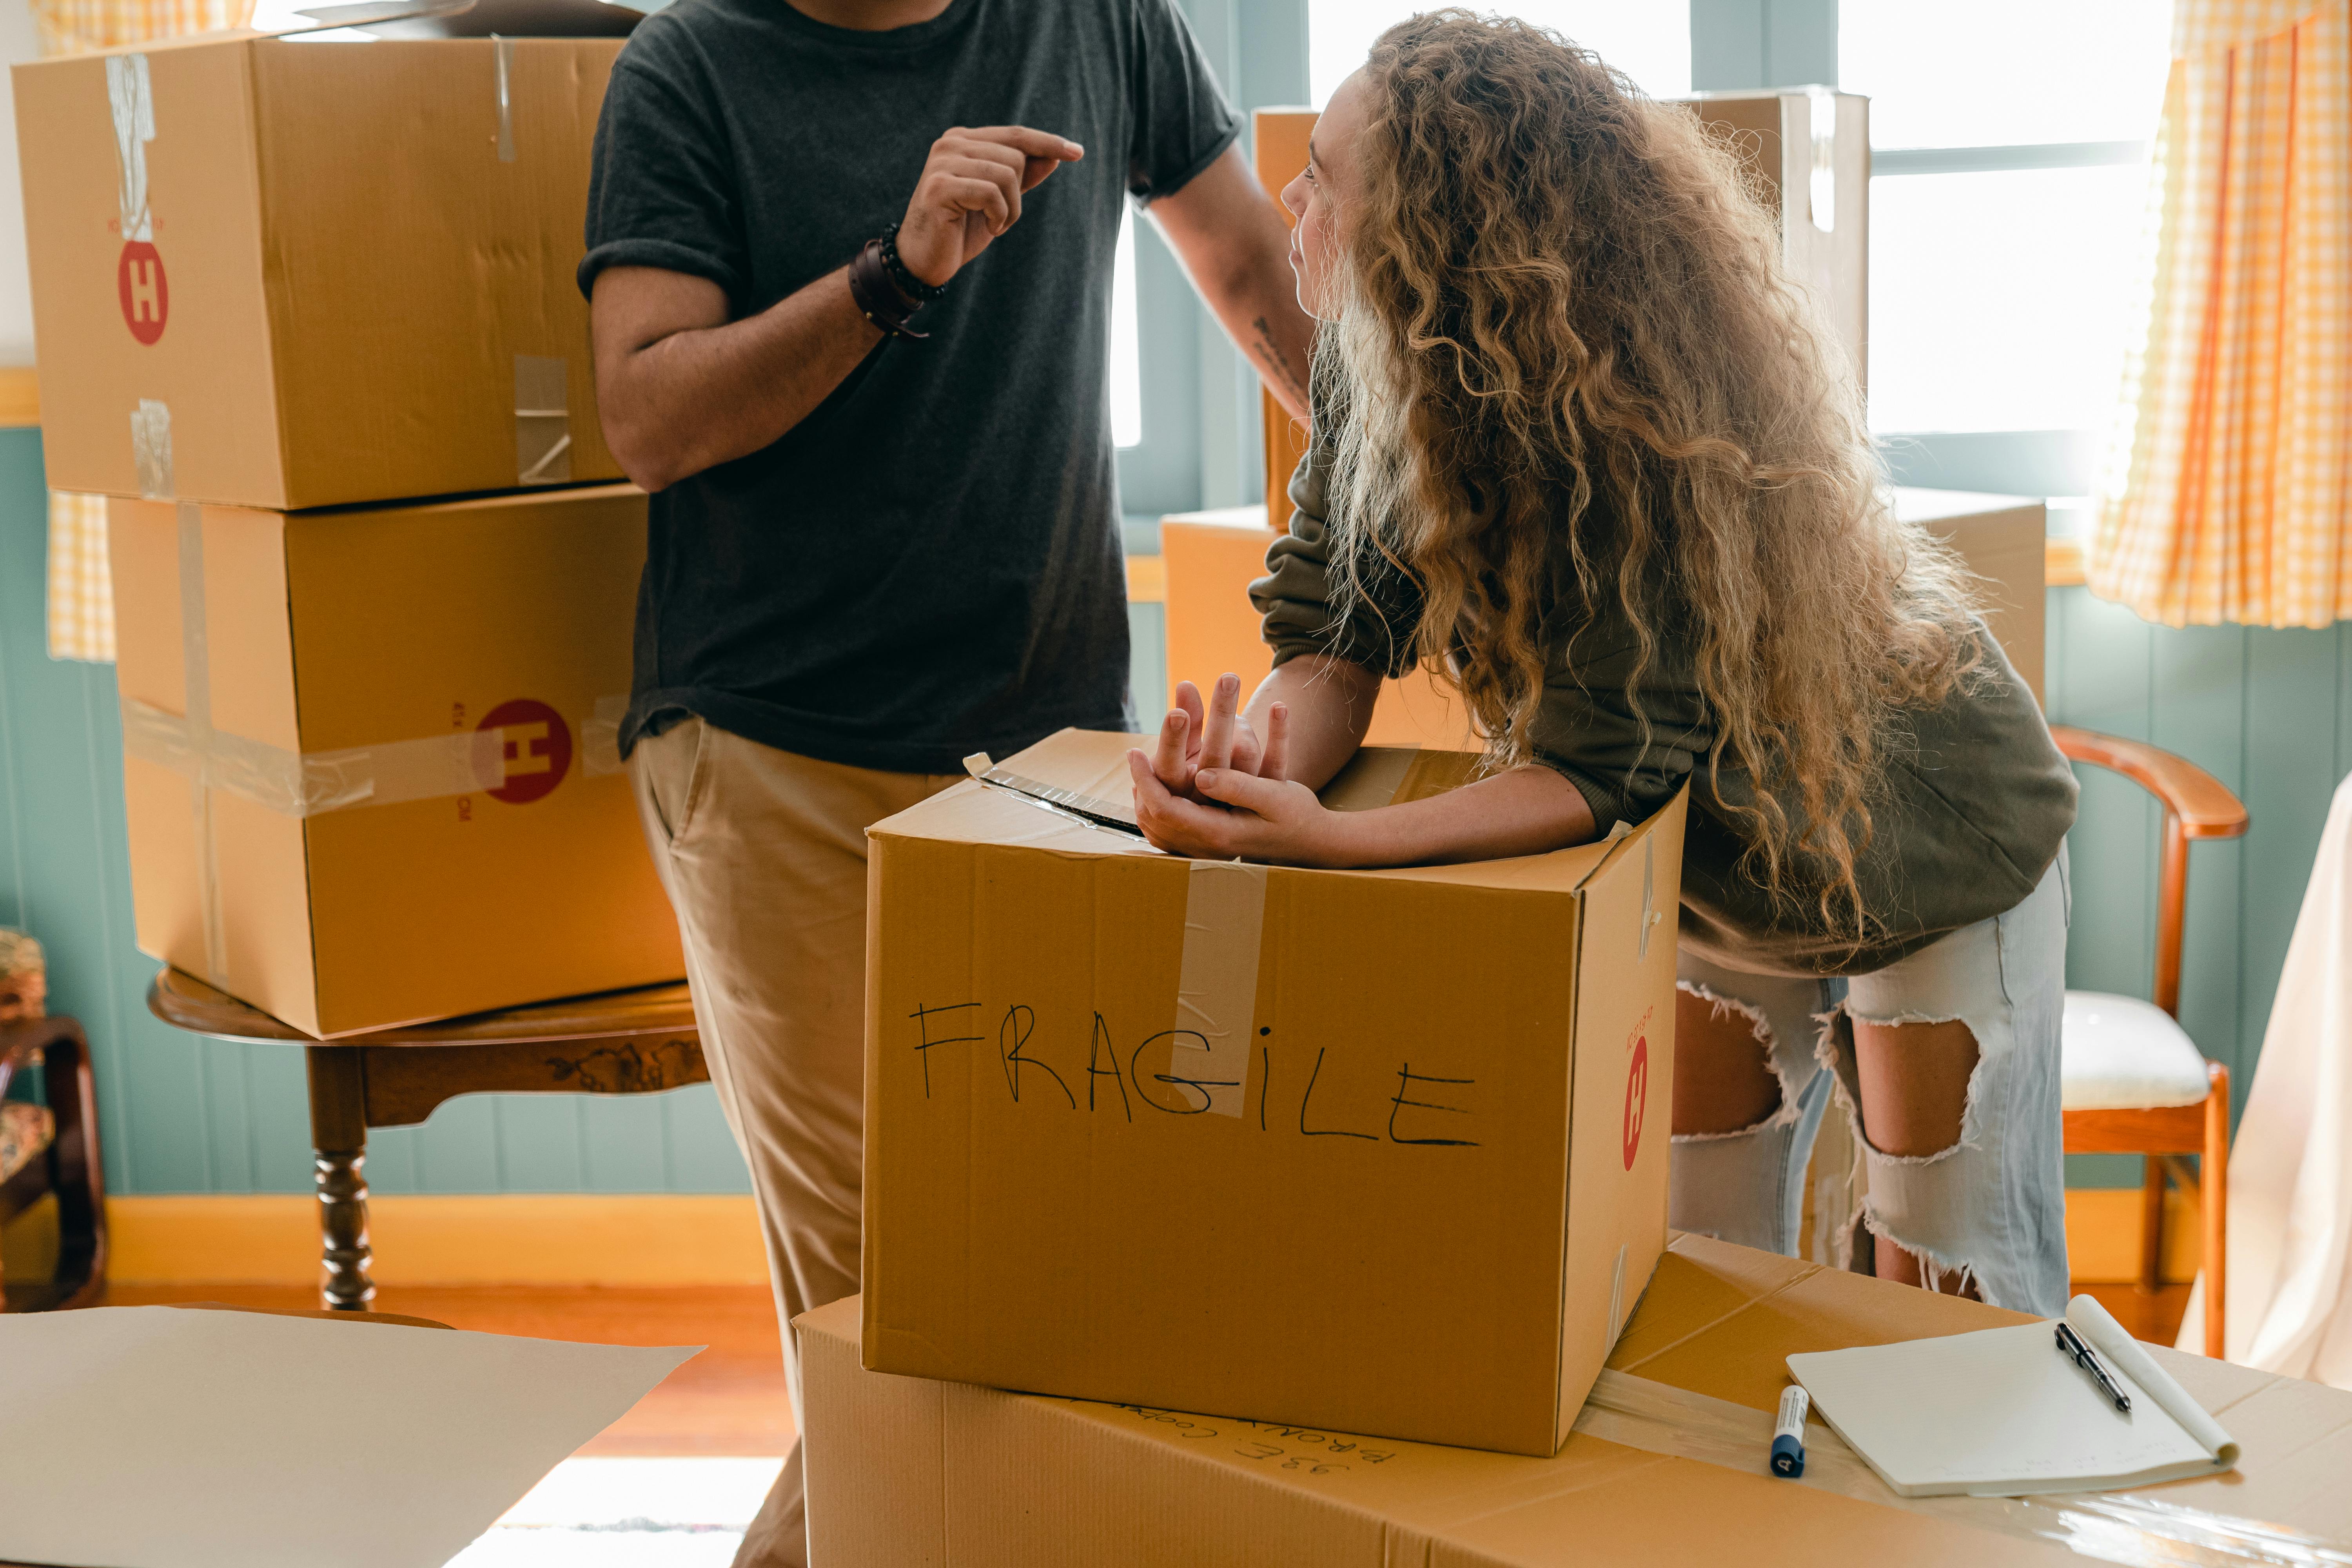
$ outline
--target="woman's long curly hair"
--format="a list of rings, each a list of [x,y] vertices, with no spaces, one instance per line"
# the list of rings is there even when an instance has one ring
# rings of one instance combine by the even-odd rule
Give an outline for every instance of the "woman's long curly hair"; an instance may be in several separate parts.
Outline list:
[[[1401,568],[1424,605],[1413,652],[1461,692],[1500,765],[1524,761],[1553,645],[1615,600],[1640,640],[1629,701],[1665,637],[1684,643],[1717,729],[1707,772],[1745,771],[1756,786],[1718,805],[1746,821],[1744,873],[1858,942],[1871,925],[1854,878],[1903,708],[1940,702],[1980,658],[1968,576],[1933,541],[1892,517],[1844,353],[1782,269],[1776,222],[1744,183],[1737,150],[1682,108],[1654,103],[1594,56],[1530,25],[1445,9],[1391,26],[1374,46],[1365,70],[1373,101],[1342,206],[1334,303],[1316,352],[1319,403],[1336,448],[1330,516],[1342,586],[1369,600],[1373,577]]]

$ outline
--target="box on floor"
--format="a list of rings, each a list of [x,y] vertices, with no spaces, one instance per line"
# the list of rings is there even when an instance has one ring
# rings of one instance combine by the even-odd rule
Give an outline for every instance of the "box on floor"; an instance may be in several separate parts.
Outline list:
[[[1829,1463],[1836,1439],[1816,1422],[1807,1477],[1793,1483],[1766,1473],[1769,1435],[1788,1353],[1959,1332],[2027,1321],[2024,1316],[1685,1235],[1675,1239],[1611,1358],[1601,1391],[1558,1454],[1539,1458],[1365,1438],[1332,1429],[1194,1415],[1148,1405],[1099,1404],[887,1375],[859,1366],[859,1303],[840,1301],[799,1319],[813,1556],[831,1568],[1005,1568],[1045,1563],[1280,1564],[1280,1568],[1564,1567],[1599,1562],[1811,1564],[1839,1561],[1931,1564],[2339,1562],[2352,1541],[2352,1394],[2160,1349],[2150,1352],[2244,1447],[2237,1472],[2094,1498],[1899,1500],[1857,1461]],[[1481,1325],[1456,1320],[1445,1331],[1473,1339]]]
[[[109,504],[133,904],[140,948],[298,1027],[323,1037],[678,977],[683,972],[675,925],[643,842],[614,741],[629,683],[634,598],[645,548],[645,496],[632,487],[612,486],[382,509],[304,513],[116,500]]]
[[[865,1357],[877,1369],[1540,1453],[1558,1445],[1664,1244],[1668,1143],[1662,1097],[1672,1078],[1674,939],[1685,800],[1615,839],[1534,858],[1348,873],[1183,859],[970,781],[871,828],[864,1277]],[[1125,808],[1131,736],[1067,731],[1001,764],[1010,773]],[[1379,750],[1363,752],[1324,796],[1343,810],[1426,797],[1468,780],[1478,759],[1466,753]]]
[[[218,36],[15,66],[13,76],[35,311],[47,483],[61,489],[292,509],[619,477],[595,414],[584,305],[572,276],[583,252],[589,148],[618,38],[377,39],[363,46],[247,35]]]

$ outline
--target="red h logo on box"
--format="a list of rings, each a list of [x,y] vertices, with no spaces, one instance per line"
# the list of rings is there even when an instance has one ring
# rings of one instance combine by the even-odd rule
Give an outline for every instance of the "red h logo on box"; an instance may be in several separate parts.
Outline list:
[[[165,329],[169,305],[168,285],[161,256],[152,243],[134,239],[125,243],[118,265],[118,290],[122,314],[135,341],[150,346],[158,341]]]
[[[509,804],[528,804],[551,793],[566,775],[574,751],[569,727],[560,714],[546,703],[519,698],[498,706],[478,723],[478,731],[502,730],[506,780],[500,787],[486,791],[492,798]]]
[[[1632,1171],[1639,1151],[1645,1120],[1649,1054],[1645,1035],[1639,1035],[1629,1043],[1630,1055],[1622,1124],[1622,1158],[1625,1170]]]

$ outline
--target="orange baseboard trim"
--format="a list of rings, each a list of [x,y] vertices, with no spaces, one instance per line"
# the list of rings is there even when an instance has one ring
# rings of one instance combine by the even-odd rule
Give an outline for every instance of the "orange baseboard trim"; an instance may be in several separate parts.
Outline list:
[[[37,426],[39,423],[39,401],[37,372],[31,366],[0,366],[0,427],[20,427]]]
[[[769,1276],[752,1199],[735,1195],[500,1194],[472,1196],[383,1196],[371,1201],[375,1280],[385,1286],[510,1284],[613,1286],[690,1286],[766,1283]],[[142,1284],[222,1283],[310,1284],[320,1276],[316,1200],[298,1194],[129,1196],[109,1199],[110,1279]]]
[[[2138,1188],[2122,1189],[2070,1189],[2067,1193],[2066,1226],[2071,1276],[2077,1281],[2092,1283],[2130,1283],[2138,1280],[2142,1194]],[[2168,1284],[2193,1281],[2201,1262],[2201,1232],[2199,1205],[2177,1190],[2167,1191],[2164,1256],[2160,1278]]]
[[[498,1194],[473,1196],[384,1196],[370,1205],[376,1279],[386,1285],[509,1284],[649,1286],[766,1283],[768,1275],[753,1201],[738,1195]],[[319,1246],[315,1201],[297,1194],[128,1196],[110,1199],[110,1279],[139,1284],[225,1283],[308,1284],[317,1279]],[[2140,1194],[2133,1189],[2069,1191],[2066,1221],[2072,1276],[2084,1282],[2130,1282],[2137,1279]],[[2164,1278],[2170,1283],[2193,1279],[2200,1263],[2200,1235],[2196,1206],[2176,1192],[2168,1194]]]

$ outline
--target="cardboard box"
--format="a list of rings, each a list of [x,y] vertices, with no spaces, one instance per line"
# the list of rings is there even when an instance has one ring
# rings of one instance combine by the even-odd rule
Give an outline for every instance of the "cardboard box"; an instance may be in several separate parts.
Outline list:
[[[1263,108],[1252,111],[1252,142],[1255,172],[1287,227],[1296,227],[1297,218],[1282,202],[1282,192],[1307,164],[1311,132],[1318,115],[1314,110],[1298,108]],[[1307,447],[1308,426],[1261,386],[1261,438],[1265,492],[1265,518],[1287,519],[1286,486]]]
[[[1976,585],[1985,598],[1987,626],[2038,702],[2043,702],[2047,620],[2048,508],[2040,499],[1898,487],[1893,490],[1895,513],[1903,521],[1918,523],[1958,552],[1966,567],[1980,580]]]
[[[1262,640],[1261,617],[1247,597],[1248,583],[1265,574],[1265,553],[1275,537],[1259,509],[1253,507],[1169,515],[1160,521],[1170,703],[1178,681],[1190,679],[1203,690],[1229,669],[1240,675],[1244,699],[1272,670],[1272,650]],[[1988,599],[1987,624],[2039,702],[2042,699],[2046,634],[2045,559],[2046,508],[2039,500],[1899,487],[1892,491],[1897,517],[1920,523],[1957,550]],[[1368,737],[1369,743],[1464,749],[1479,743],[1467,714],[1452,690],[1423,672],[1384,683]]]
[[[239,34],[19,65],[13,68],[48,483],[62,489],[293,509],[619,477],[596,417],[584,303],[572,279],[583,243],[591,138],[619,39],[489,38],[322,43]]]
[[[1557,1447],[1664,1241],[1676,902],[1685,801],[1609,843],[1489,863],[1344,873],[1181,859],[970,781],[870,828],[863,1352],[874,1369],[1548,1455]],[[1066,731],[1001,764],[1007,772],[1125,808],[1130,736]],[[1459,752],[1367,751],[1325,794],[1346,810],[1428,796],[1468,780],[1477,759]]]
[[[1611,1358],[1603,1384],[1557,1456],[1528,1458],[1372,1439],[1323,1427],[1234,1420],[1142,1405],[1097,1404],[885,1375],[858,1365],[859,1302],[840,1301],[799,1319],[813,1560],[833,1568],[1024,1568],[1044,1563],[1227,1564],[1290,1568],[1580,1567],[1590,1563],[1934,1564],[2330,1561],[2352,1542],[2352,1394],[2158,1348],[2150,1352],[2243,1443],[2237,1472],[2088,1500],[1896,1499],[1815,1418],[1803,1479],[1785,1481],[1765,1472],[1772,1415],[1791,1352],[1975,1331],[2025,1321],[2024,1316],[1685,1235],[1675,1239]],[[1476,1339],[1484,1324],[1467,1317],[1437,1325],[1450,1338]],[[1337,1315],[1342,1300],[1326,1295],[1315,1309]],[[1214,1348],[1246,1343],[1244,1324]]]
[[[1869,145],[1868,98],[1821,87],[1699,92],[1680,100],[1713,131],[1734,137],[1764,198],[1779,210],[1786,272],[1811,291],[1817,304],[1852,355],[1857,380],[1866,385]]]
[[[564,995],[674,980],[684,973],[674,920],[651,864],[614,744],[630,679],[634,598],[645,552],[645,495],[615,486],[327,514],[118,500],[109,508],[133,900],[139,947],[311,1034],[333,1036]]]

